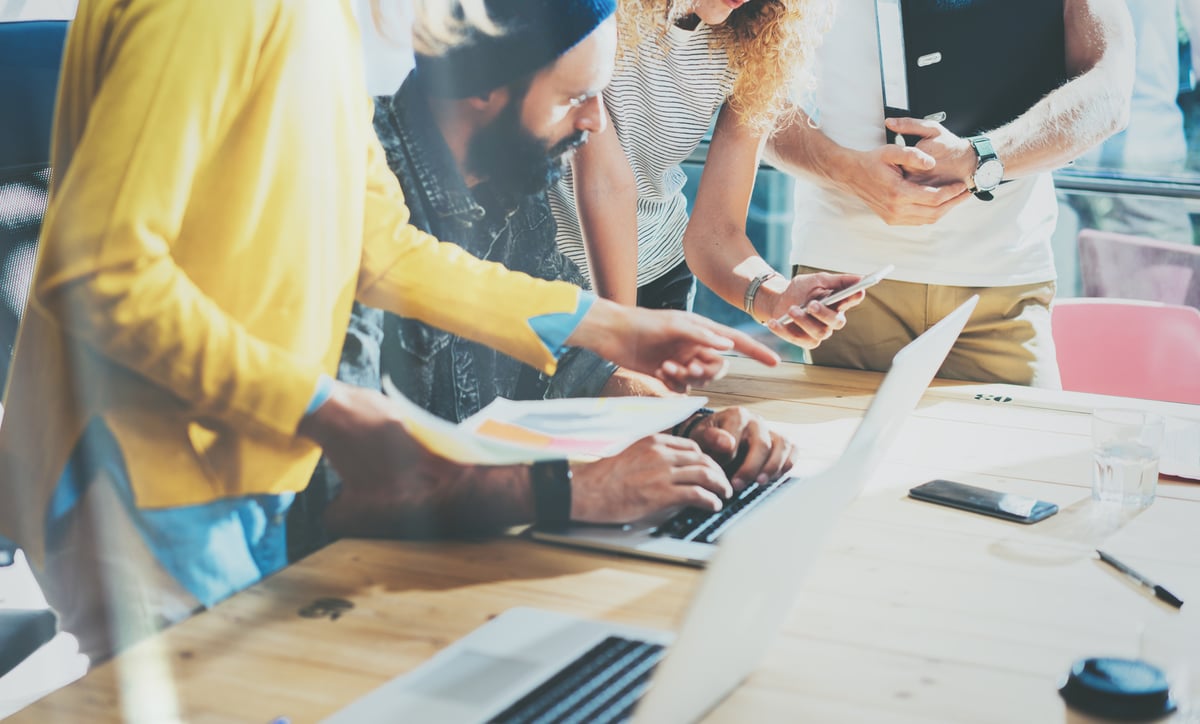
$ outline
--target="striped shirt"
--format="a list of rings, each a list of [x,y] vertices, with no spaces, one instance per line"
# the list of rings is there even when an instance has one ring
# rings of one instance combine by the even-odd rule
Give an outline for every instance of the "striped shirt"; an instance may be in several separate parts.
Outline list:
[[[670,25],[664,44],[659,33],[649,33],[634,52],[620,57],[613,80],[603,95],[612,123],[634,173],[637,190],[638,265],[637,282],[640,287],[664,275],[684,260],[682,240],[688,219],[686,201],[682,192],[686,179],[680,164],[697,148],[732,89],[735,77],[723,50],[710,47],[711,28],[703,24],[690,31]],[[550,192],[551,206],[558,226],[557,240],[560,250],[590,276],[575,203],[573,178],[570,170]]]

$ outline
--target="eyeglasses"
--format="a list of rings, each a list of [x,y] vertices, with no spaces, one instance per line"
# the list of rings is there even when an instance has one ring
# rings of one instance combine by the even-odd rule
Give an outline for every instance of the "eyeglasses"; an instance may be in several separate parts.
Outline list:
[[[581,107],[597,96],[599,94],[591,93],[580,95],[567,100],[567,105],[572,109],[577,109]]]

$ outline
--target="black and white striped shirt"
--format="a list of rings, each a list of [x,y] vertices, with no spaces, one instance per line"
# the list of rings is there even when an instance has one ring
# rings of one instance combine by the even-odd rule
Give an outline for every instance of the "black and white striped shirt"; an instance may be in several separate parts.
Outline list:
[[[682,238],[688,220],[686,201],[682,193],[686,178],[680,166],[702,140],[732,88],[735,77],[723,50],[710,48],[711,28],[702,24],[690,31],[671,25],[664,44],[657,33],[648,34],[635,51],[620,58],[612,83],[604,92],[604,100],[618,138],[634,172],[637,188],[638,270],[637,282],[640,287],[663,275],[684,260]],[[550,192],[551,206],[558,226],[557,241],[560,250],[590,276],[575,202],[573,178],[569,171]]]

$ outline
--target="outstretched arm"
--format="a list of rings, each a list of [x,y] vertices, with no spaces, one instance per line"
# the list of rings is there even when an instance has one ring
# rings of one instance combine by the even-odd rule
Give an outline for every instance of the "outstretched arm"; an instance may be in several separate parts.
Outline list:
[[[621,366],[656,376],[677,391],[708,382],[723,374],[726,364],[720,352],[737,351],[770,366],[778,362],[778,356],[745,334],[690,313],[640,309],[589,297],[567,282],[541,280],[477,258],[451,242],[441,242],[411,225],[399,182],[387,166],[382,148],[373,136],[368,148],[369,170],[368,205],[358,297],[364,303],[419,320],[489,346],[551,374],[564,345],[586,348]],[[557,315],[565,330],[552,345],[530,324],[534,319]]]

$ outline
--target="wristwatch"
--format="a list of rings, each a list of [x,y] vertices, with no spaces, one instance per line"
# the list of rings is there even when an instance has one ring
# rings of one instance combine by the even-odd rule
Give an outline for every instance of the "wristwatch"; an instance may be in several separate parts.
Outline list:
[[[990,201],[993,197],[992,191],[998,187],[1004,175],[1004,166],[996,154],[989,138],[981,135],[967,138],[977,155],[977,165],[970,182],[969,190],[981,200]]]

